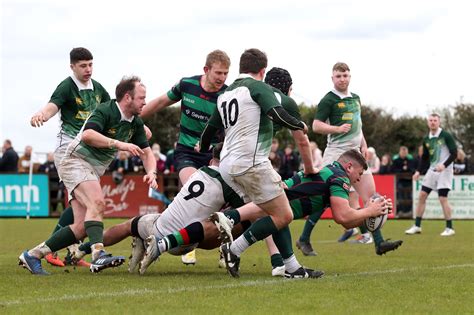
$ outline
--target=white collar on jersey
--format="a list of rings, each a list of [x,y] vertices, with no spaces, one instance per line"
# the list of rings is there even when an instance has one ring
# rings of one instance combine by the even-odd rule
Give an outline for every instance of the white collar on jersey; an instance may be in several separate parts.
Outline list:
[[[121,115],[121,121],[126,121],[130,123],[134,120],[135,116],[133,115],[130,119],[126,118],[126,117],[122,111],[118,103],[119,102],[115,102],[116,105]]]
[[[349,97],[352,97],[352,93],[348,90],[347,94],[344,94],[340,92],[335,89],[334,89],[331,91],[342,99]]]
[[[247,73],[240,73],[237,78],[237,79],[252,78],[253,78],[253,76]]]
[[[70,76],[72,80],[73,80],[77,87],[78,87],[79,91],[82,90],[94,90],[93,86],[92,81],[91,79],[88,80],[87,85],[85,85],[76,78],[74,74]]]
[[[433,135],[430,131],[429,134],[429,139],[436,137],[438,137],[440,134],[442,130],[442,128],[438,128],[437,132],[434,134]]]

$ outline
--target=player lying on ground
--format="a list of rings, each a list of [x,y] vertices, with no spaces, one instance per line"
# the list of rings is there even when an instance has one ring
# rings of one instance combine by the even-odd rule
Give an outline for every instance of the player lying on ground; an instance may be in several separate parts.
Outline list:
[[[365,218],[380,215],[392,207],[391,199],[381,200],[370,203],[368,207],[357,211],[349,207],[348,195],[351,182],[357,182],[367,165],[361,154],[355,150],[350,150],[341,156],[339,161],[322,169],[320,173],[307,176],[300,172],[292,178],[285,181],[287,187],[285,191],[291,206],[294,218],[301,218],[312,213],[324,211],[326,207],[331,206],[335,220],[346,227],[358,226]],[[204,233],[199,235],[191,234],[177,242],[175,235],[168,236],[162,239],[155,236],[147,238],[148,245],[145,256],[141,263],[141,270],[146,269],[150,263],[157,259],[161,254],[174,248],[178,245],[186,245],[191,244],[185,239],[202,240],[207,240],[215,234],[214,227],[206,221],[192,223],[193,226],[200,225]],[[221,240],[232,240],[233,236],[229,233],[233,226],[244,220],[253,221],[266,215],[261,209],[252,202],[240,208],[227,210],[223,213],[219,212],[213,214],[212,219],[222,231]],[[304,273],[297,272],[301,267],[297,262],[292,249],[291,235],[287,227],[272,235],[274,240],[282,255],[287,269],[285,275],[289,277],[305,277]],[[231,275],[238,276],[238,260],[229,271]],[[307,277],[316,277],[322,275],[322,272],[314,271],[307,273]],[[243,236],[247,234],[259,240],[264,239],[257,234],[251,234],[246,231]],[[185,228],[188,233],[193,230],[189,226]],[[247,241],[254,243],[256,241],[251,239]]]

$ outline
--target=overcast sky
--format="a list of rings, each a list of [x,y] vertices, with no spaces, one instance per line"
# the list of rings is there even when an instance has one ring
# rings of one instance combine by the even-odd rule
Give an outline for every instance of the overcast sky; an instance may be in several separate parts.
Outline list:
[[[288,69],[293,77],[295,98],[308,104],[316,104],[332,86],[330,77],[332,65],[338,61],[348,62],[352,72],[351,90],[359,94],[364,104],[382,107],[397,115],[425,115],[432,108],[456,104],[462,99],[466,102],[474,102],[474,86],[472,76],[474,72],[472,6],[469,1],[368,1],[325,0],[321,1],[247,1],[140,1],[83,1],[45,0],[39,1],[3,0],[1,11],[1,71],[0,140],[11,139],[17,151],[22,151],[28,143],[41,152],[53,151],[55,144],[55,136],[59,127],[57,117],[38,130],[28,126],[31,115],[46,104],[57,85],[71,73],[69,66],[69,51],[74,47],[82,46],[90,49],[94,56],[94,78],[103,84],[113,98],[116,85],[124,74],[138,74],[147,86],[147,100],[163,94],[182,77],[201,73],[206,54],[216,48],[228,52],[232,62],[228,85],[237,77],[240,54],[247,48],[258,48],[268,53],[269,67],[278,66]]]

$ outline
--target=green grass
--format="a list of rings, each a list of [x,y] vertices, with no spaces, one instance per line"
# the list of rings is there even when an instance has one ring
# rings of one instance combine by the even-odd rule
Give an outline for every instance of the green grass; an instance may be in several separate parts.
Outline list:
[[[444,221],[424,221],[422,235],[406,236],[402,232],[411,225],[412,221],[389,221],[384,228],[384,236],[396,239],[404,239],[404,243],[397,251],[381,257],[376,255],[373,245],[340,244],[333,241],[341,234],[341,228],[331,221],[325,220],[320,222],[312,236],[313,245],[318,253],[317,257],[304,257],[296,250],[297,258],[306,266],[325,270],[326,276],[321,279],[293,280],[278,279],[270,277],[270,264],[264,244],[256,244],[242,256],[241,279],[230,278],[225,271],[217,268],[218,250],[206,251],[198,250],[198,263],[194,266],[182,266],[179,257],[164,255],[159,262],[151,266],[145,276],[127,273],[126,265],[97,274],[91,274],[87,269],[57,268],[42,264],[53,275],[44,277],[31,275],[28,271],[17,266],[17,258],[22,251],[47,238],[56,221],[52,219],[0,219],[0,234],[2,242],[0,248],[0,314],[39,313],[105,313],[162,313],[166,314],[185,313],[192,314],[213,313],[292,314],[296,313],[333,314],[464,314],[474,313],[474,221],[455,221],[454,226],[457,234],[453,237],[444,238],[438,235],[444,227]],[[130,239],[110,248],[109,252],[128,256],[130,251]],[[303,226],[302,220],[291,224],[294,238],[298,236]],[[106,220],[107,227],[121,220]]]

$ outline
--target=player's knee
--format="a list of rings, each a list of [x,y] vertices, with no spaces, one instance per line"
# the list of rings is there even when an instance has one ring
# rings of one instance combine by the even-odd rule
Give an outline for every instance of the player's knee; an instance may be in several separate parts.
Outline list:
[[[102,198],[94,200],[94,204],[95,210],[97,214],[103,215],[103,214],[105,211],[106,206],[105,204],[105,200]]]

